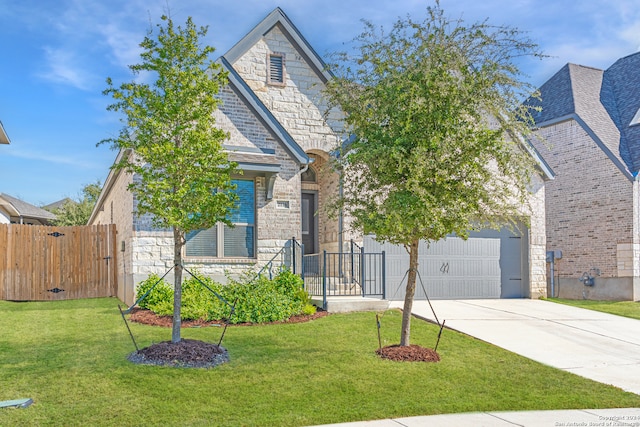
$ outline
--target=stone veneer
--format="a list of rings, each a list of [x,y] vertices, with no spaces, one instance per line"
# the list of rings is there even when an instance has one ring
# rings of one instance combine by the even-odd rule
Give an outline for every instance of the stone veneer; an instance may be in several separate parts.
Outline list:
[[[351,237],[362,243],[362,236],[348,232],[350,219],[345,217],[342,229],[337,220],[331,219],[324,208],[329,197],[338,191],[339,177],[326,166],[328,155],[343,138],[339,112],[332,111],[325,117],[326,106],[321,93],[324,82],[276,25],[232,65],[266,106],[302,148],[316,160],[313,166],[317,171],[318,183],[300,183],[300,167],[230,88],[223,88],[219,96],[224,103],[215,115],[218,126],[230,133],[230,139],[224,143],[232,146],[273,150],[282,168],[275,182],[272,200],[266,200],[266,184],[264,176],[255,176],[257,216],[257,257],[253,259],[185,259],[185,265],[224,282],[225,274],[238,275],[250,268],[257,268],[271,259],[291,237],[301,238],[301,193],[303,189],[317,191],[319,202],[319,250],[337,251],[340,240],[346,247]],[[120,283],[118,296],[129,304],[134,300],[134,285],[152,273],[163,275],[173,264],[173,240],[171,231],[154,229],[148,216],[139,218],[131,214],[135,209],[133,197],[125,188],[132,178],[122,172],[115,178],[111,192],[103,203],[110,210],[113,204],[113,215],[99,214],[95,223],[116,222],[119,240],[126,242],[119,270]],[[534,184],[533,211],[528,237],[530,242],[529,259],[531,298],[546,294],[544,233],[544,186],[541,180]],[[281,53],[284,57],[285,85],[267,85],[267,62],[269,53]],[[277,201],[289,202],[289,209],[278,208]],[[173,274],[166,276],[171,282]]]

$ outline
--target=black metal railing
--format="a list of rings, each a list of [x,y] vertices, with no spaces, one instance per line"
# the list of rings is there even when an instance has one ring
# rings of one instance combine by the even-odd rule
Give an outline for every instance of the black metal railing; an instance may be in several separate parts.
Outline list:
[[[312,296],[356,296],[385,298],[385,253],[365,253],[364,249],[352,243],[350,252],[332,253],[325,251],[319,254],[304,255],[303,265],[305,288]]]
[[[292,237],[259,271],[258,276],[267,275],[271,279],[285,268],[302,277],[304,282],[305,290],[312,296],[322,296],[325,308],[327,296],[353,296],[386,298],[385,269],[385,253],[366,253],[362,247],[351,240],[348,252],[333,253],[325,251],[318,254],[304,255],[304,245]]]
[[[304,278],[304,266],[303,261],[304,249],[304,245],[298,242],[294,237],[286,242],[284,246],[258,271],[258,277],[267,274],[270,280],[281,271],[286,268]]]

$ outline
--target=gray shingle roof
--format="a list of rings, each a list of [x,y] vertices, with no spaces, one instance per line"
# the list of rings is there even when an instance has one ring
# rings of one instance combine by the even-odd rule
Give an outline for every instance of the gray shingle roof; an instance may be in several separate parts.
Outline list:
[[[527,102],[530,105],[538,107],[542,106],[542,111],[532,113],[537,124],[544,123],[560,117],[566,116],[575,111],[569,68],[569,63],[562,68],[552,77],[539,88],[542,100],[532,99]]]
[[[602,101],[620,133],[620,149],[625,159],[631,165],[631,169],[635,174],[640,168],[640,126],[629,126],[634,116],[640,108],[640,51],[618,60],[604,72],[603,96]]]
[[[21,200],[6,194],[0,192],[0,200],[10,204],[15,210],[18,214],[17,216],[49,220],[57,219],[55,215],[45,210]]]
[[[636,175],[640,167],[640,126],[628,126],[640,106],[640,52],[620,59],[605,71],[575,64],[567,64],[540,88],[542,102],[528,101],[532,105],[542,105],[542,112],[533,113],[536,124],[542,127],[571,118],[576,119],[618,167],[628,176]]]

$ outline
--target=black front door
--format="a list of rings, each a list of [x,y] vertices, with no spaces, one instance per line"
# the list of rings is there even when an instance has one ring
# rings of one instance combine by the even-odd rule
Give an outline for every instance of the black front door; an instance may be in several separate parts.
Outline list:
[[[317,193],[306,193],[302,193],[302,242],[304,245],[305,254],[313,254],[318,252],[317,241],[317,218],[316,214],[317,202]]]

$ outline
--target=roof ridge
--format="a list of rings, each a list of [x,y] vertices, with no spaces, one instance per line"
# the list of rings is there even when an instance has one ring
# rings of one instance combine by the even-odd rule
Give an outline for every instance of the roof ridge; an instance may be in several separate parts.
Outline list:
[[[277,7],[263,19],[222,56],[231,64],[233,64],[273,27],[279,24],[284,31],[285,35],[307,60],[312,69],[315,69],[319,76],[326,81],[330,79],[333,75],[328,70],[325,62],[306,39],[295,25],[280,7]]]

